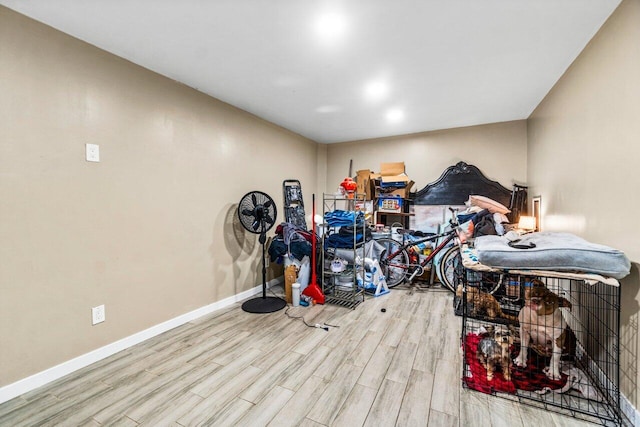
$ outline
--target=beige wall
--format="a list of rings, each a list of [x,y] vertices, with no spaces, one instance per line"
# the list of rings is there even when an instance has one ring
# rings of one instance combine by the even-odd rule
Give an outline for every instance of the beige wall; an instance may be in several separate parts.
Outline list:
[[[301,179],[303,189],[317,189],[317,144],[1,7],[0,11],[0,387],[172,318],[249,289],[261,283],[259,247],[256,237],[233,225],[236,204],[246,192],[256,189],[270,193],[282,208],[282,180],[290,178]],[[90,307],[106,303],[106,323],[91,327]],[[84,160],[85,143],[100,144],[101,163],[89,163]]]
[[[489,178],[497,181],[509,189],[515,181],[521,184],[526,181],[526,154],[527,150],[526,131],[526,120],[508,122],[393,137],[328,145],[327,164],[327,192],[334,192],[342,180],[348,175],[350,158],[353,160],[353,175],[357,170],[368,169],[379,172],[381,162],[404,162],[407,175],[415,182],[414,191],[437,179],[446,168],[460,161],[475,165]]]
[[[317,186],[315,192],[317,200],[321,200],[323,193],[327,191],[325,187],[326,187],[327,168],[328,163],[327,159],[328,147],[326,144],[318,144],[317,155],[317,168],[318,172],[317,177]],[[316,208],[319,212],[322,209],[318,201],[316,204]]]
[[[634,263],[632,274],[622,281],[622,306],[621,391],[638,407],[639,362],[638,329],[640,303],[640,283],[637,264],[640,260],[640,230],[634,223],[635,214],[640,208],[640,182],[638,167],[640,154],[640,0],[625,0],[530,117],[528,121],[528,180],[532,187],[532,194],[542,196],[543,230],[569,230],[592,241],[622,249]]]
[[[258,245],[254,236],[246,236],[234,222],[235,204],[245,192],[258,188],[272,195],[281,207],[282,179],[301,179],[306,201],[312,192],[334,191],[353,161],[353,171],[366,168],[378,171],[380,162],[404,161],[417,189],[438,178],[445,168],[462,160],[477,166],[489,177],[508,187],[514,182],[531,184],[531,194],[542,194],[545,229],[570,229],[590,239],[622,249],[637,263],[640,257],[637,232],[631,221],[640,184],[635,168],[639,149],[634,144],[640,134],[640,0],[626,0],[527,122],[521,121],[322,146],[0,7],[0,302],[0,387],[166,320],[253,287],[260,282]],[[638,321],[640,282],[636,265],[631,277],[623,281],[622,331],[622,391],[638,407]],[[96,164],[84,162],[84,143],[99,143],[103,162]],[[105,303],[108,321],[95,327],[90,326],[90,307]]]

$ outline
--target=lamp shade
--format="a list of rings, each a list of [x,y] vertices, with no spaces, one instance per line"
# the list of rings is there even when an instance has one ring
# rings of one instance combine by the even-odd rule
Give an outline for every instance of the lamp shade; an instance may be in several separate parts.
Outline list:
[[[521,216],[519,220],[518,227],[525,230],[534,230],[536,227],[536,218],[532,216]]]

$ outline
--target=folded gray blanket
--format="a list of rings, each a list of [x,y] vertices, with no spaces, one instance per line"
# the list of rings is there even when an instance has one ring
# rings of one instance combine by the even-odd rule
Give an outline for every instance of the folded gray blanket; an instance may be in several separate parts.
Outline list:
[[[541,232],[523,235],[517,244],[524,245],[535,244],[535,248],[525,249],[518,249],[509,246],[507,238],[500,236],[482,236],[475,239],[475,247],[477,251],[479,262],[490,267],[509,269],[527,269],[594,273],[619,279],[629,274],[630,268],[630,262],[623,252],[606,246],[592,243],[570,233],[546,232]]]

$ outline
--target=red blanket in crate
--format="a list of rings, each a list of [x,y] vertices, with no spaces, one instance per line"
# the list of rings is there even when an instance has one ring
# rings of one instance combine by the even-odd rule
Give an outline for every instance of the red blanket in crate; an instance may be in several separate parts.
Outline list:
[[[511,366],[512,380],[507,382],[500,370],[495,373],[492,381],[488,381],[486,375],[486,370],[477,358],[476,354],[478,343],[485,336],[469,333],[466,337],[464,350],[466,363],[471,376],[466,376],[463,379],[469,388],[489,394],[493,392],[503,392],[515,394],[518,389],[522,390],[531,391],[541,390],[546,387],[553,389],[558,389],[563,387],[567,380],[567,376],[563,374],[561,380],[551,380],[545,375],[543,371],[545,359],[540,357],[534,352],[530,350],[529,358],[526,368],[520,368],[514,365]],[[513,360],[517,355],[519,350],[515,345],[511,352]]]

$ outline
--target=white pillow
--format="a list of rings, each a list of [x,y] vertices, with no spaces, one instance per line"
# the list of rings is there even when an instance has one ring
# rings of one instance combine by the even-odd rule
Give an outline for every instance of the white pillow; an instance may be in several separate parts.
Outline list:
[[[509,209],[500,203],[487,197],[478,195],[470,195],[468,203],[472,206],[477,206],[487,210],[492,213],[499,213],[504,214],[511,213]]]

